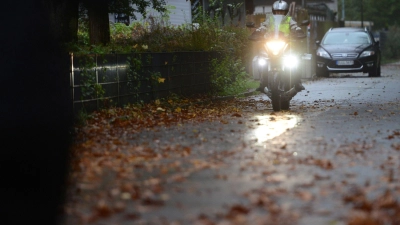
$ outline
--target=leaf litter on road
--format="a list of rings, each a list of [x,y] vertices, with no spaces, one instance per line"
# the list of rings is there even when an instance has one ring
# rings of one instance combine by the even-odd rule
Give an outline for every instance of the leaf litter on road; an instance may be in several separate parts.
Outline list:
[[[269,102],[260,100],[242,101],[235,99],[215,102],[208,99],[193,99],[159,101],[141,106],[130,106],[99,111],[92,114],[86,125],[76,127],[75,143],[72,149],[72,162],[68,202],[65,207],[66,212],[76,224],[96,223],[116,215],[124,215],[125,220],[145,222],[144,214],[166,206],[171,197],[166,189],[167,184],[177,184],[186,182],[190,176],[200,171],[210,169],[217,171],[225,166],[225,160],[232,157],[244,147],[239,146],[236,150],[210,152],[206,158],[198,158],[192,147],[173,143],[163,146],[156,145],[160,141],[155,139],[152,143],[137,143],[133,138],[144,131],[156,131],[162,127],[178,127],[188,123],[200,123],[212,121],[220,122],[222,126],[229,125],[234,118],[238,120],[237,124],[255,124],[260,127],[259,122],[247,118],[248,113],[265,110]],[[259,168],[264,168],[257,176],[273,186],[269,188],[255,189],[242,195],[249,200],[249,204],[235,204],[228,207],[223,214],[200,214],[195,221],[200,224],[215,224],[220,221],[230,224],[265,224],[292,224],[300,218],[303,211],[296,211],[294,206],[286,206],[277,199],[290,196],[307,205],[324,196],[342,194],[344,203],[351,206],[352,210],[347,219],[348,224],[356,225],[367,224],[393,224],[399,220],[393,219],[399,216],[399,205],[397,195],[400,190],[383,193],[374,189],[375,197],[368,196],[366,192],[351,192],[346,182],[321,189],[317,193],[310,190],[317,188],[319,184],[329,182],[345,163],[353,165],[354,160],[370,160],[366,154],[373,147],[373,143],[355,143],[339,146],[333,151],[337,157],[346,156],[345,160],[339,164],[328,158],[322,158],[311,155],[295,155],[292,147],[286,143],[278,143],[274,151],[262,157],[268,160],[258,161],[250,157],[243,165],[243,171]],[[293,171],[298,167],[311,167],[319,169],[310,174],[309,179],[297,185],[298,189],[295,191],[278,186],[284,182],[293,179],[296,174],[283,174],[276,168],[289,167]],[[324,107],[332,107],[333,100],[325,101],[323,105],[297,106],[300,111],[320,110]],[[391,183],[398,182],[398,173],[388,172],[384,180]],[[218,173],[213,178],[225,181],[232,179],[230,175]],[[395,141],[399,136],[399,131],[393,131],[386,139]],[[209,141],[201,137],[201,131],[194,129],[191,135],[204,141]],[[177,185],[173,190],[177,193],[195,191],[181,188]],[[274,122],[281,114],[271,113],[270,122]],[[398,161],[388,160],[387,163],[395,163],[391,167],[399,166]],[[322,209],[320,213],[325,215],[331,211]],[[391,146],[398,151],[399,147],[395,143]],[[324,145],[317,140],[316,145]],[[236,131],[231,129],[232,134]]]

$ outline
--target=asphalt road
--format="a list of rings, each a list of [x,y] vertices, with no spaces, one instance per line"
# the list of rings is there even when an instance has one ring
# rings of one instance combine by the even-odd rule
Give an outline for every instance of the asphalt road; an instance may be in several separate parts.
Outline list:
[[[156,149],[162,154],[166,147],[179,150],[180,154],[146,163],[136,163],[134,177],[124,177],[125,181],[131,180],[141,191],[141,200],[133,200],[132,191],[126,193],[116,185],[122,185],[113,172],[104,172],[97,188],[88,187],[69,191],[75,196],[67,204],[68,208],[63,225],[78,224],[278,224],[321,225],[330,224],[400,224],[400,82],[399,65],[382,66],[382,77],[370,78],[365,74],[334,74],[329,78],[321,78],[302,82],[307,89],[292,98],[290,111],[273,112],[266,95],[254,95],[240,100],[252,103],[241,115],[224,117],[219,121],[180,124],[173,127],[162,127],[131,134],[127,138],[135,147],[146,146]],[[90,204],[91,200],[103,195],[113,199],[120,198],[121,210],[94,216],[91,212],[95,206],[100,211],[98,202]]]

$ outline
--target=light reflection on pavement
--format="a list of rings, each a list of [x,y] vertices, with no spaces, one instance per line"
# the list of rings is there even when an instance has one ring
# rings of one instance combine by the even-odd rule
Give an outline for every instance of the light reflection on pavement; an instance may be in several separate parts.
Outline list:
[[[282,134],[288,130],[293,128],[297,125],[301,118],[297,115],[287,115],[281,114],[283,115],[260,115],[255,117],[252,121],[256,122],[256,126],[255,129],[251,129],[244,137],[249,140],[253,140],[259,144],[261,144]]]

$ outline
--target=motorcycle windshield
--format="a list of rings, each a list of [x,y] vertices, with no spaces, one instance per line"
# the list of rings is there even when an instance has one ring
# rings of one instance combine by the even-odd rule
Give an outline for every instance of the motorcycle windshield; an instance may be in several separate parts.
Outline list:
[[[270,17],[270,24],[274,27],[271,27],[270,32],[272,32],[273,36],[275,39],[280,38],[278,37],[283,34],[280,32],[280,28],[283,23],[284,23],[286,16],[284,15],[274,15]],[[271,36],[271,33],[270,34]]]

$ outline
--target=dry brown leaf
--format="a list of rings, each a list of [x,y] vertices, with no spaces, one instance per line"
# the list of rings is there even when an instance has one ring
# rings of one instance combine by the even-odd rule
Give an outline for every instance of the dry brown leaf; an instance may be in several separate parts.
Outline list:
[[[107,204],[105,200],[100,200],[95,207],[96,213],[97,211],[98,216],[103,217],[109,217],[113,212],[113,211],[109,205]]]
[[[249,208],[242,205],[237,204],[237,205],[232,206],[229,211],[227,215],[226,214],[226,218],[233,219],[238,216],[245,214],[247,214],[251,211],[250,210]]]
[[[298,197],[304,201],[311,201],[313,198],[313,196],[311,192],[305,191],[297,191],[296,194]]]
[[[152,198],[148,197],[147,197],[143,199],[142,199],[141,203],[144,205],[149,206],[162,206],[164,205],[164,201],[162,200]]]
[[[238,113],[235,113],[230,116],[234,117],[242,117],[242,115]]]

